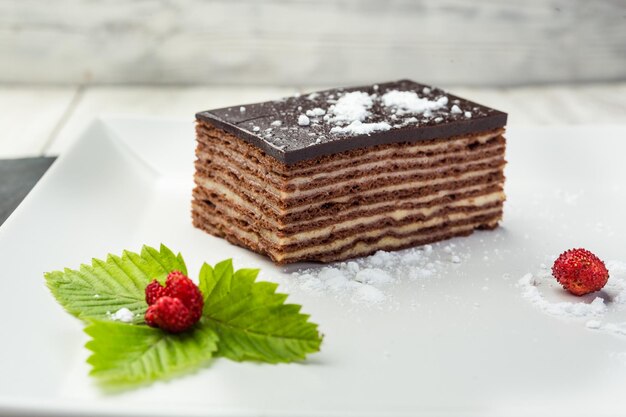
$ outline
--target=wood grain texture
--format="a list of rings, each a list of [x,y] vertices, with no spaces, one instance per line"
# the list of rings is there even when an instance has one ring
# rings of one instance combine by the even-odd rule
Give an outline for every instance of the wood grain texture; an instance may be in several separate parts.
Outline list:
[[[46,155],[57,155],[62,153],[78,138],[80,134],[93,119],[101,115],[137,117],[155,117],[185,119],[193,123],[195,112],[208,109],[275,99],[295,93],[293,89],[263,87],[224,88],[220,87],[100,87],[86,88],[71,115],[50,144],[44,151]],[[571,87],[533,87],[497,89],[471,88],[452,88],[451,92],[509,113],[508,126],[611,124],[626,124],[626,83]],[[321,88],[303,88],[301,92],[313,91]]]
[[[232,88],[212,87],[114,87],[94,86],[84,90],[71,116],[59,131],[55,138],[44,151],[46,155],[57,155],[65,151],[95,118],[102,116],[127,117],[152,117],[170,119],[188,120],[191,126],[194,122],[196,112],[213,108],[276,99],[296,93],[296,89],[291,88],[261,87]]]
[[[0,158],[10,158],[35,155],[40,155],[47,143],[52,140],[63,121],[65,116],[70,110],[71,104],[77,90],[76,87],[19,87],[0,87]]]
[[[441,85],[511,85],[534,83],[624,79],[626,75],[626,0],[473,0],[387,0],[178,0],[58,0],[53,3],[43,0],[2,0],[0,6],[0,82],[85,83],[271,84],[275,85],[352,84],[408,77]]]
[[[297,92],[292,88],[260,87],[165,87],[94,86],[85,88],[16,87],[0,89],[0,158],[61,154],[70,146],[92,120],[102,115],[188,119],[192,124],[195,112],[212,108],[275,99]],[[452,88],[451,92],[510,113],[508,126],[567,125],[577,125],[626,124],[626,83],[600,85],[505,88],[476,88],[462,87]],[[313,91],[327,86],[301,88],[300,92]]]

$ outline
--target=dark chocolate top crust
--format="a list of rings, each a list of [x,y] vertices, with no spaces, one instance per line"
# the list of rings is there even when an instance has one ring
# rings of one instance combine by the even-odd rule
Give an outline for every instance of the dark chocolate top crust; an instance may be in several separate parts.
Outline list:
[[[330,89],[309,94],[289,97],[279,100],[204,111],[196,114],[197,119],[206,121],[256,146],[279,161],[287,165],[349,150],[389,143],[408,142],[449,137],[489,130],[505,126],[507,119],[507,114],[447,93],[441,89],[406,80],[358,87]]]

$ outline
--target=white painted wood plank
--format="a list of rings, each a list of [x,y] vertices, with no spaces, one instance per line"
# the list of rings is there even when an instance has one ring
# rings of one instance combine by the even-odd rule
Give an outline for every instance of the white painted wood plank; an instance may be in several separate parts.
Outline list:
[[[52,143],[46,150],[46,154],[55,155],[66,150],[93,119],[103,114],[133,117],[144,117],[187,118],[191,123],[196,112],[207,109],[274,99],[295,93],[294,89],[258,87],[91,87],[82,92],[74,110]],[[509,113],[509,126],[593,124],[626,124],[626,83],[570,87],[565,86],[495,89],[452,87],[448,90],[453,93]],[[313,87],[309,89],[301,89],[300,92],[312,91],[325,87]]]
[[[509,113],[509,125],[515,126],[606,124],[626,124],[626,83],[574,86],[553,86],[494,89],[460,88],[451,90],[460,95]]]
[[[571,85],[551,85],[527,87],[499,88],[490,88],[451,86],[441,86],[451,93],[493,108],[507,112],[509,115],[508,126],[568,125],[599,124],[626,124],[626,82],[618,83]],[[324,89],[329,86],[317,86],[310,89],[301,89],[302,92]]]
[[[132,117],[147,117],[186,118],[193,124],[195,112],[209,109],[281,98],[285,96],[294,94],[298,91],[293,88],[259,87],[236,88],[222,87],[90,87],[83,92],[71,116],[60,130],[56,138],[44,152],[48,155],[58,155],[70,146],[91,121],[101,115]]]
[[[0,158],[12,158],[34,156],[40,155],[44,146],[54,133],[55,129],[68,109],[77,89],[69,87],[58,88],[50,87],[45,88],[39,87],[0,87]]]
[[[181,0],[177,1],[157,0],[127,1],[57,0],[52,8],[48,0],[2,0],[0,6],[0,81],[77,83],[210,84],[287,85],[348,84],[404,78],[412,78],[436,84],[492,85],[622,79],[626,78],[625,0],[499,0],[387,0]]]

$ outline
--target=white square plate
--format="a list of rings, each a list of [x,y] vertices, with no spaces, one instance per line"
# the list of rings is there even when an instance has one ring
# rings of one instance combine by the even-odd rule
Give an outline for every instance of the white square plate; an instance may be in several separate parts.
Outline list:
[[[626,163],[626,129],[617,127],[514,129],[509,131],[505,218],[501,228],[453,241],[464,260],[460,264],[446,263],[437,276],[415,281],[403,280],[387,290],[390,298],[378,305],[358,304],[326,294],[314,294],[289,283],[288,269],[276,267],[266,259],[193,228],[189,217],[194,155],[193,122],[112,119],[95,121],[71,150],[60,158],[0,230],[0,281],[2,330],[0,348],[0,413],[34,415],[192,415],[223,416],[381,415],[494,416],[523,415],[626,415],[624,339],[585,328],[585,320],[557,319],[546,314],[523,298],[516,282],[569,247],[584,246],[608,259],[626,259]],[[81,323],[61,310],[44,285],[43,272],[86,263],[92,258],[162,243],[183,254],[194,277],[203,261],[213,263],[232,256],[236,267],[261,267],[265,278],[287,286],[291,301],[303,304],[326,336],[321,351],[303,363],[279,366],[218,360],[203,370],[170,381],[116,394],[102,392],[89,376]],[[445,259],[444,245],[435,245],[433,257]],[[553,298],[571,301],[574,297],[554,290]],[[613,322],[623,314],[617,306],[610,306]]]

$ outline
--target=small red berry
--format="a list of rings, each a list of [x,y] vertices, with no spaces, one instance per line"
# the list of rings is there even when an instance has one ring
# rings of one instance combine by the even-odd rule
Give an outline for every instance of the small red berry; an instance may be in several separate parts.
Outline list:
[[[157,327],[172,333],[179,333],[188,329],[196,323],[192,318],[190,313],[181,300],[167,296],[163,296],[157,300],[154,304],[149,307],[145,315],[145,320],[148,325],[152,327]]]
[[[164,295],[164,287],[155,279],[146,287],[145,291],[146,301],[149,306],[155,303],[158,299]]]
[[[154,327],[158,327],[169,332],[176,333],[186,330],[192,326],[200,320],[202,313],[204,302],[202,294],[197,286],[186,276],[178,271],[173,271],[167,277],[165,286],[162,286],[157,280],[153,280],[145,289],[146,301],[149,306],[145,316],[145,320],[148,325]]]
[[[554,263],[552,270],[552,274],[563,287],[573,294],[579,296],[600,290],[607,282],[609,275],[604,263],[595,255],[589,251],[584,249],[571,249],[561,254]]]
[[[202,314],[204,300],[202,294],[197,286],[185,275],[178,271],[173,271],[168,275],[164,292],[164,295],[170,296],[181,300],[185,306],[189,309],[194,321],[198,321]]]

